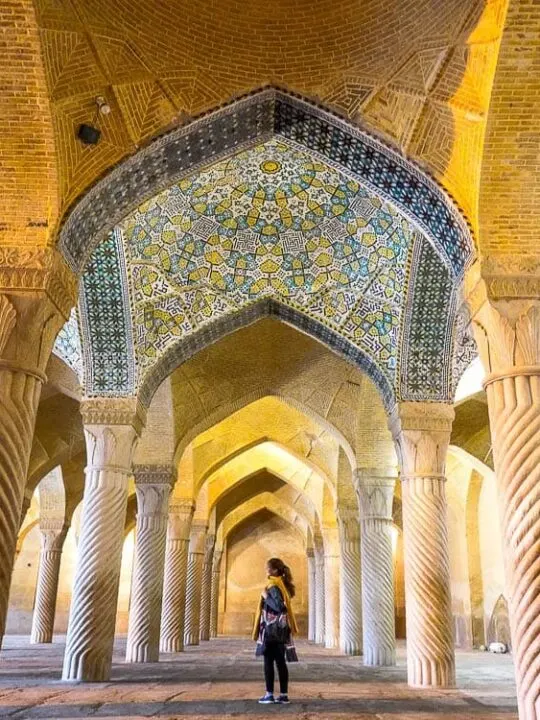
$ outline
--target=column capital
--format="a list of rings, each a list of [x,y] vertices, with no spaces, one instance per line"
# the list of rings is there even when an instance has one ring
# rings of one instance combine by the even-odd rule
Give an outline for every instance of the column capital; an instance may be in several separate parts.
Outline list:
[[[63,518],[39,518],[39,527],[41,535],[41,546],[44,551],[62,550],[62,546],[69,528]]]
[[[208,528],[207,521],[203,520],[197,520],[197,519],[192,522],[190,536],[189,554],[194,553],[204,555],[206,546],[206,535]]]
[[[57,249],[49,247],[5,247],[0,247],[0,292],[13,293],[19,294],[32,292],[45,294],[66,321],[68,319],[71,309],[77,303],[78,278],[69,267]]]
[[[358,507],[347,507],[338,508],[338,526],[341,540],[347,542],[355,542],[359,541],[360,535],[360,515]]]
[[[172,488],[176,480],[176,469],[170,465],[133,465],[133,472],[136,486],[153,485],[167,485]]]
[[[430,403],[400,402],[394,408],[389,419],[389,427],[394,439],[402,473],[402,481],[411,475],[444,476],[445,460],[455,413],[452,405],[440,403]]]
[[[353,482],[358,493],[360,486],[366,487],[367,486],[390,487],[394,488],[398,475],[397,469],[393,468],[357,468],[353,474]]]
[[[357,487],[362,522],[369,519],[392,520],[393,501],[396,481],[396,476],[388,476],[386,475],[376,476],[371,472],[363,476]]]
[[[313,547],[309,547],[311,548],[307,548],[306,552],[306,556],[309,558],[315,558],[315,552]]]
[[[180,499],[173,496],[169,503],[169,514],[168,537],[172,540],[183,540],[188,541],[190,536],[191,525],[195,507],[191,499]]]
[[[136,397],[100,397],[98,398],[85,398],[81,403],[80,409],[84,425],[96,426],[100,425],[107,426],[132,426],[139,437],[146,422],[146,410]]]

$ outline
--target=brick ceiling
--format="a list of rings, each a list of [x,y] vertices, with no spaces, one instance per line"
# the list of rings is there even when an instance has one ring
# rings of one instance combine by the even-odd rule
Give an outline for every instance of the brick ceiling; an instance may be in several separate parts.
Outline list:
[[[6,218],[4,230],[28,226],[28,218],[49,225],[42,238],[49,240],[59,216],[63,214],[99,176],[158,133],[183,118],[195,115],[262,84],[275,83],[323,102],[388,137],[440,179],[475,225],[481,155],[486,116],[506,0],[448,0],[419,2],[415,0],[358,0],[295,2],[172,0],[166,3],[146,0],[101,0],[36,0],[34,18],[28,0],[15,0],[0,20],[12,25],[11,43],[18,41],[18,58],[6,58],[7,89],[23,88],[29,105],[38,101],[41,113],[27,159],[36,177],[26,182],[26,172],[17,168],[12,184],[26,184],[26,211],[13,188],[14,216]],[[95,147],[84,147],[74,138],[78,123],[94,121],[94,98],[103,94],[112,107],[111,115],[101,118],[102,141]],[[25,131],[13,125],[18,117],[27,118],[36,111],[10,101],[3,122],[15,135],[5,170],[15,162]],[[52,134],[56,144],[57,168],[51,163]],[[12,61],[24,57],[26,75]],[[43,86],[43,70],[38,55],[40,41],[47,89]],[[28,203],[37,185],[42,192],[38,200]],[[52,129],[46,101],[47,93],[51,99]]]

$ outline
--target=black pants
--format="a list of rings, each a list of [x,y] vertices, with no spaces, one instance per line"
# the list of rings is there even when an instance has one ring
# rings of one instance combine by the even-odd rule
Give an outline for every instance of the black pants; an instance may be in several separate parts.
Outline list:
[[[285,645],[282,643],[267,643],[264,652],[264,669],[266,688],[266,692],[273,693],[274,689],[274,681],[275,677],[274,670],[274,662],[277,667],[281,694],[288,694],[288,680],[289,678],[288,669],[285,658]]]

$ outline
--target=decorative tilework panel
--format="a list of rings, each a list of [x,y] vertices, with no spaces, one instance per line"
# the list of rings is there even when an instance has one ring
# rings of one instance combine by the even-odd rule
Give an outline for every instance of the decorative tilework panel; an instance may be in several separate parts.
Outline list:
[[[162,137],[121,165],[93,188],[79,203],[69,217],[61,233],[60,247],[67,260],[76,271],[81,271],[93,247],[119,222],[143,200],[148,199],[178,179],[251,145],[259,143],[274,135],[286,138],[313,153],[318,153],[327,163],[360,182],[391,202],[429,236],[455,276],[460,277],[473,252],[473,245],[466,223],[436,183],[396,152],[348,123],[303,100],[270,88],[239,100]],[[238,237],[239,250],[246,238]],[[295,240],[292,234],[287,242],[294,244]]]
[[[74,371],[81,381],[83,377],[83,361],[80,335],[76,309],[72,309],[69,319],[60,331],[56,339],[53,351],[56,355],[65,361]]]
[[[117,233],[113,233],[97,247],[84,273],[80,296],[81,321],[85,359],[85,390],[88,395],[126,395],[133,394],[135,387],[135,373],[133,353],[133,343],[126,272],[121,240]]]
[[[199,174],[189,176],[140,206],[121,226],[130,281],[137,361],[140,381],[170,344],[191,334],[221,316],[236,313],[246,305],[266,296],[293,308],[335,331],[371,358],[392,387],[394,381],[406,261],[413,234],[410,224],[394,208],[354,181],[295,146],[275,138],[219,162]]]
[[[455,315],[455,288],[448,271],[429,242],[419,235],[413,249],[410,280],[404,326],[400,389],[398,397],[405,400],[432,401],[449,401],[451,397],[451,356]]]

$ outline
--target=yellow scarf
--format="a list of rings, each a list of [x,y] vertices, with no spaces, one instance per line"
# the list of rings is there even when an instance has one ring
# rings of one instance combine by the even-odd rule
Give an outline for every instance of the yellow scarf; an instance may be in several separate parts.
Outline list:
[[[289,594],[281,577],[269,576],[265,589],[268,589],[273,586],[278,587],[283,597],[284,605],[285,603],[290,628],[293,635],[298,633],[298,629],[294,613],[292,607],[292,602]],[[264,603],[264,599],[262,597],[258,605],[255,615],[255,619],[252,636],[254,641],[257,641],[259,634],[261,615]]]

